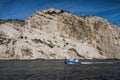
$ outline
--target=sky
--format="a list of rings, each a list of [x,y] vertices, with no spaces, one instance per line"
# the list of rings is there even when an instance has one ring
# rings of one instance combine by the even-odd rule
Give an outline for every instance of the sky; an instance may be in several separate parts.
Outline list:
[[[55,8],[68,11],[74,14],[79,15],[86,15],[99,16],[103,18],[108,19],[106,20],[112,23],[114,23],[119,26],[120,26],[120,0],[0,0],[0,19],[21,19],[25,20],[26,19],[30,16],[36,11],[41,10],[48,8]]]

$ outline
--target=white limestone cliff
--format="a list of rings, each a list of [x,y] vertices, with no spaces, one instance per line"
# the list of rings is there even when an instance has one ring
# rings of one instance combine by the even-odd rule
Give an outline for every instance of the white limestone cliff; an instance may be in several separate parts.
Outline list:
[[[114,25],[111,24],[105,20],[101,18],[94,16],[77,16],[65,11],[51,8],[52,9],[41,10],[43,11],[38,11],[30,17],[25,21],[27,23],[23,26],[18,26],[14,24],[9,22],[7,23],[0,24],[0,59],[68,59],[72,58],[79,59],[120,59],[120,29]]]

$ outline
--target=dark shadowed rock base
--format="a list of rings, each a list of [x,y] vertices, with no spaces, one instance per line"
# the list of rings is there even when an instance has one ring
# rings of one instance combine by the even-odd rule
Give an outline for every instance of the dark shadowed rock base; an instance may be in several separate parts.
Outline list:
[[[35,61],[20,61],[11,60],[7,61],[0,61],[0,80],[120,80],[120,64],[94,64],[78,65],[67,65],[63,63],[63,60],[51,61],[33,60]],[[116,59],[115,61],[112,62],[116,62]]]

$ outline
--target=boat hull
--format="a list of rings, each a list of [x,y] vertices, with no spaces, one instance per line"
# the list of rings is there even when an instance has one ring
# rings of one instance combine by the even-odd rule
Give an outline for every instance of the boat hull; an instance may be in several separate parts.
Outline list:
[[[77,62],[73,60],[72,61],[70,60],[65,60],[64,63],[67,64],[81,64],[81,62],[77,61],[79,62]]]

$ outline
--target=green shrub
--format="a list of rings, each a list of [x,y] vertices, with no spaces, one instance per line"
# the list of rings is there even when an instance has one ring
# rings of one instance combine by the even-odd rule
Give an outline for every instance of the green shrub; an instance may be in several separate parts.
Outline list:
[[[11,23],[16,23],[22,25],[20,26],[24,26],[25,25],[25,21],[24,20],[14,19],[5,19],[7,20],[0,19],[0,24],[3,24],[8,22]]]

